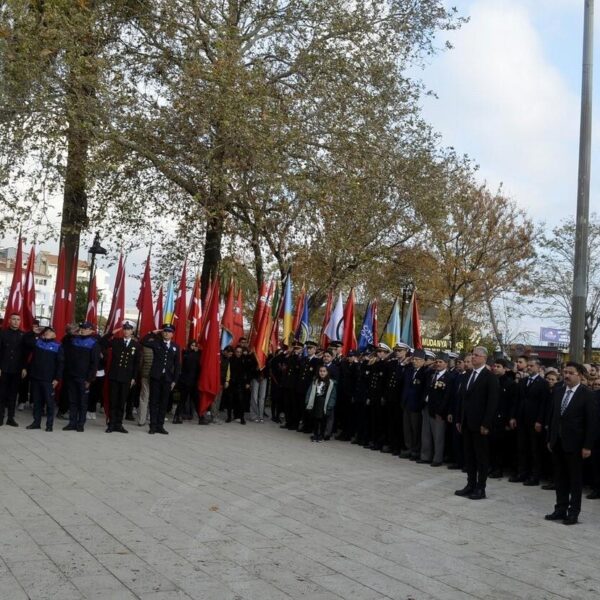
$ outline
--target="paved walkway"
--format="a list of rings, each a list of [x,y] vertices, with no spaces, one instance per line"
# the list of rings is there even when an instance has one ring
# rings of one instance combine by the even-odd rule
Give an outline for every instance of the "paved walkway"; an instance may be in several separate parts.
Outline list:
[[[150,436],[134,425],[130,434],[104,434],[101,421],[89,423],[85,433],[25,431],[28,415],[20,414],[21,428],[0,428],[0,600],[38,599],[63,600],[86,598],[113,600],[135,599],[274,600],[305,598],[312,600],[441,599],[481,598],[500,599],[600,598],[600,502],[584,501],[583,524],[571,528],[543,521],[543,515],[553,507],[553,493],[502,482],[491,482],[488,501],[475,502],[453,496],[465,476],[444,469],[434,469],[338,442],[312,444],[305,435],[280,430],[270,424],[225,424],[206,427],[167,424],[170,436]]]

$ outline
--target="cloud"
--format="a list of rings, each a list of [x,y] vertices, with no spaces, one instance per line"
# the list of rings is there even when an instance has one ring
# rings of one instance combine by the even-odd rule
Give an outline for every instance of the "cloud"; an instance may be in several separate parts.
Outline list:
[[[504,182],[506,191],[537,220],[556,221],[574,209],[576,193],[579,122],[579,100],[576,92],[570,89],[559,69],[551,64],[545,54],[543,40],[525,4],[511,0],[479,0],[472,3],[469,12],[470,22],[450,37],[455,49],[442,55],[424,74],[425,83],[438,93],[438,100],[427,101],[424,107],[425,115],[443,135],[445,143],[471,155],[481,166],[481,175],[493,185]]]

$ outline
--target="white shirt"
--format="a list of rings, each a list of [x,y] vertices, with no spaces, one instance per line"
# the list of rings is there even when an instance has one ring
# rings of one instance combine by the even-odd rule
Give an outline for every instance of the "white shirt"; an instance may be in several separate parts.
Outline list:
[[[443,370],[436,373],[436,381],[438,380],[445,374],[446,370],[446,369]]]
[[[467,385],[467,389],[471,389],[470,388],[475,382],[477,378],[481,372],[485,367],[485,365],[477,369],[474,369],[468,381]]]
[[[565,393],[563,397],[563,400],[561,400],[561,406],[562,410],[561,413],[565,411],[568,407],[576,391],[580,384],[578,384],[571,388],[569,387],[566,388]],[[562,403],[562,402],[569,391],[571,392],[568,403],[562,409]]]

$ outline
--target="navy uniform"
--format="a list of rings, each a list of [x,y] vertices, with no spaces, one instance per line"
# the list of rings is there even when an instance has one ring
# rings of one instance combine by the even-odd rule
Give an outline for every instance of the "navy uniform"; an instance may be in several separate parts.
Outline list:
[[[396,456],[400,454],[403,442],[403,425],[402,404],[401,400],[403,377],[405,366],[404,361],[409,347],[403,343],[398,343],[393,348],[394,354],[388,361],[387,367],[388,373],[385,395],[385,404],[383,412],[384,418],[385,440],[382,452],[390,452]]]
[[[88,401],[89,389],[96,376],[100,357],[100,346],[96,337],[92,335],[93,325],[88,322],[81,322],[77,334],[67,334],[63,339],[63,343],[65,362],[64,376],[69,402],[69,424],[62,429],[83,432],[88,408]]]
[[[149,433],[169,434],[164,428],[164,421],[170,393],[179,378],[181,366],[180,361],[180,347],[171,340],[174,329],[173,325],[164,324],[162,328],[162,337],[159,338],[155,332],[148,333],[142,340],[142,345],[153,350],[153,357],[149,375],[150,391],[149,403],[150,417],[150,424]]]
[[[304,396],[300,396],[303,369],[302,360],[302,343],[294,343],[291,352],[287,358],[287,369],[284,383],[285,391],[284,401],[285,423],[285,428],[292,430],[296,430],[302,417],[302,408],[304,405]]]
[[[62,345],[55,339],[54,330],[50,327],[45,327],[39,338],[32,340],[31,357],[28,367],[28,373],[30,381],[31,394],[33,403],[33,414],[34,420],[26,429],[41,429],[42,408],[46,406],[46,431],[51,432],[53,428],[55,397],[55,388],[62,379],[64,364],[64,353]]]
[[[8,416],[6,424],[15,427],[19,426],[15,419],[15,405],[25,363],[27,352],[25,340],[25,333],[19,329],[20,319],[17,315],[10,315],[11,324],[8,329],[0,330],[0,425],[4,424],[4,416],[6,411]]]
[[[301,357],[298,378],[296,400],[296,409],[300,419],[298,426],[298,430],[307,433],[312,432],[311,422],[312,418],[312,414],[305,410],[305,401],[306,395],[314,378],[318,373],[318,369],[321,364],[321,360],[315,354],[317,346],[316,342],[309,340],[305,343],[307,355]]]
[[[380,450],[383,448],[385,425],[383,412],[385,401],[384,397],[387,383],[387,363],[386,359],[391,350],[386,344],[380,343],[376,350],[377,357],[371,364],[369,372],[367,399],[367,410],[369,425],[369,437],[370,443],[368,447],[372,450]]]
[[[110,333],[102,338],[102,347],[111,352],[107,375],[109,382],[109,418],[106,433],[114,432],[127,433],[123,426],[123,417],[126,403],[140,368],[141,352],[141,345],[131,337],[116,338]],[[125,331],[133,332],[133,325],[126,321],[121,328]]]

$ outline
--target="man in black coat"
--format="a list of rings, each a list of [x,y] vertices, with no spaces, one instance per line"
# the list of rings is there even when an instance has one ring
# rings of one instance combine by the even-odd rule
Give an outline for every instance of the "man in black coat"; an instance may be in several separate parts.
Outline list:
[[[83,432],[89,401],[89,390],[92,383],[96,378],[100,356],[100,346],[92,324],[88,321],[80,323],[74,334],[67,334],[63,339],[64,359],[65,357],[64,378],[67,389],[69,402],[69,424],[62,430]]]
[[[552,453],[556,483],[556,502],[554,512],[544,516],[546,520],[560,520],[567,525],[577,524],[581,506],[583,460],[589,457],[597,434],[597,409],[593,392],[581,384],[581,378],[585,371],[584,365],[569,361],[563,371],[564,385],[554,387],[548,421],[548,448]]]
[[[517,397],[518,387],[514,379],[514,375],[510,373],[508,361],[502,358],[496,358],[492,368],[493,373],[498,377],[499,385],[499,401],[490,437],[490,459],[491,467],[490,478],[502,478],[504,467],[510,466],[506,464],[509,421],[510,417],[513,413],[514,407]]]
[[[175,328],[169,324],[163,324],[162,329],[149,333],[143,338],[142,343],[145,347],[151,348],[153,352],[153,358],[149,376],[150,390],[149,404],[150,416],[150,423],[149,434],[169,434],[164,428],[164,421],[170,393],[175,386],[179,377],[181,365],[180,360],[180,347],[172,341]]]
[[[102,347],[111,351],[110,364],[107,375],[109,380],[109,420],[106,432],[129,433],[123,426],[123,415],[126,403],[131,390],[135,383],[140,366],[141,354],[141,345],[133,337],[133,325],[127,321],[121,327],[122,337],[113,337],[114,332],[110,332],[102,338]]]
[[[518,397],[511,417],[510,426],[517,429],[518,449],[518,473],[508,480],[512,482],[523,482],[524,485],[533,486],[539,485],[540,481],[544,443],[544,427],[550,402],[550,391],[548,383],[540,374],[540,361],[536,359],[529,359],[527,363],[527,370],[528,376],[521,379],[518,389]]]
[[[21,380],[27,375],[24,370],[27,351],[24,332],[20,331],[21,317],[15,313],[10,315],[8,328],[0,331],[0,425],[4,424],[4,416],[7,411],[7,419],[6,424],[18,428],[18,424],[15,420],[15,412],[16,400]]]
[[[486,368],[487,350],[483,347],[475,347],[472,354],[472,370],[465,386],[461,393],[461,412],[460,419],[457,424],[463,436],[465,464],[468,478],[467,485],[454,493],[459,496],[465,496],[475,500],[484,499],[486,495],[486,485],[489,468],[489,436],[497,409],[499,390],[498,378]]]

